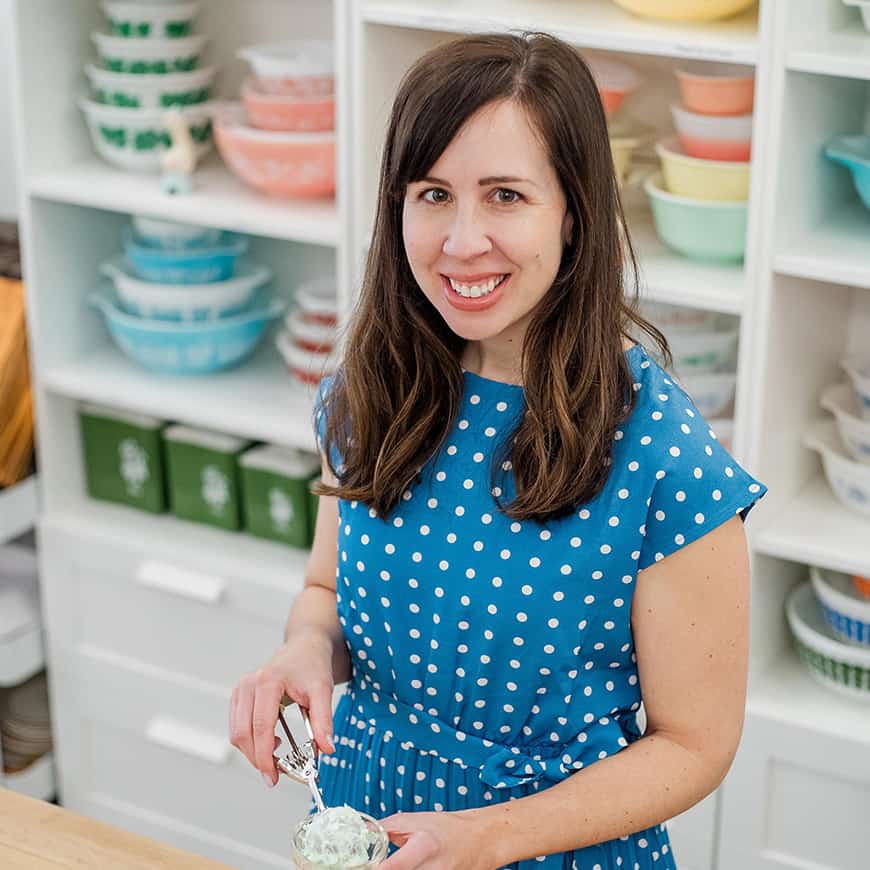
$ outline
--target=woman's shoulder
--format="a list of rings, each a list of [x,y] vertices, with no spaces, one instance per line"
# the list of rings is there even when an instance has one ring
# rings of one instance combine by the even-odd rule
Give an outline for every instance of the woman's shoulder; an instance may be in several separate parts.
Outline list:
[[[633,376],[633,387],[635,402],[629,422],[641,426],[649,420],[656,422],[682,422],[686,417],[691,418],[699,416],[691,399],[674,375],[663,368],[649,353],[643,345],[638,343],[627,353]]]

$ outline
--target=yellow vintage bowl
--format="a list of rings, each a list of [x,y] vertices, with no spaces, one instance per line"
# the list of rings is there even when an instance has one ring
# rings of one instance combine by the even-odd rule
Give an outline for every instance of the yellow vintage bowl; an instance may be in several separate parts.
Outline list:
[[[686,155],[677,138],[673,137],[656,143],[656,153],[660,157],[666,190],[676,195],[703,200],[728,201],[746,201],[749,196],[750,166],[749,162],[735,162],[701,159]]]
[[[624,184],[631,168],[632,156],[633,152],[639,145],[641,140],[636,137],[624,136],[610,136],[610,145],[616,176],[620,185]]]
[[[711,21],[729,17],[744,11],[755,4],[755,0],[614,0],[616,4],[632,13],[644,17],[676,21]]]

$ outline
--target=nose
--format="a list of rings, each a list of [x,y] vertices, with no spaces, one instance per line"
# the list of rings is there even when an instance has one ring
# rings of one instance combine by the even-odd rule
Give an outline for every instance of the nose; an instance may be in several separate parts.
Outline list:
[[[474,207],[456,208],[441,249],[444,254],[459,260],[469,260],[487,253],[492,250],[492,243],[487,232],[487,228]]]

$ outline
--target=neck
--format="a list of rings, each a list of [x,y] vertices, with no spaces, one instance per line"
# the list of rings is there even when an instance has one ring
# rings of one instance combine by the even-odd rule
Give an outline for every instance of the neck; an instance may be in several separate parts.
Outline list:
[[[463,368],[482,377],[510,384],[522,385],[521,356],[521,350],[511,340],[498,346],[494,346],[490,343],[479,341],[468,341],[462,353],[460,360]]]

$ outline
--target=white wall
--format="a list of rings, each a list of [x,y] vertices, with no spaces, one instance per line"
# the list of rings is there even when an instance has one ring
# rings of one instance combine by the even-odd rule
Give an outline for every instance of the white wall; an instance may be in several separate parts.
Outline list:
[[[12,0],[0,0],[0,220],[14,218],[17,214],[17,178],[13,146],[11,92],[11,51],[12,45],[11,32]]]

